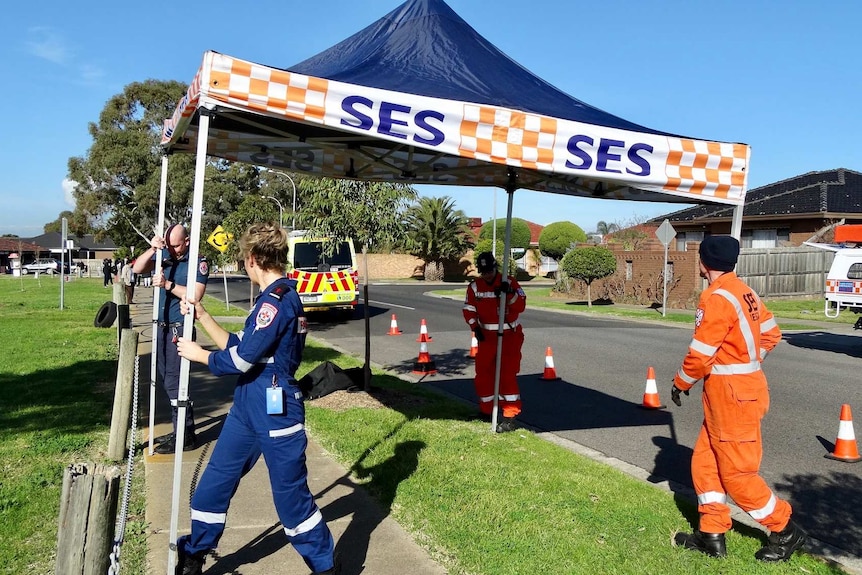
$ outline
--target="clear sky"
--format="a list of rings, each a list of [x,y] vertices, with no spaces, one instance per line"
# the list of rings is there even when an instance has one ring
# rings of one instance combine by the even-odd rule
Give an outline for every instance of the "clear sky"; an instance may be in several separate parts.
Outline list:
[[[633,122],[663,131],[709,140],[743,142],[753,146],[748,185],[752,188],[811,171],[842,167],[862,171],[862,2],[855,0],[810,1],[794,0],[641,1],[589,2],[582,0],[448,0],[449,5],[482,35],[530,71],[578,99]],[[4,173],[0,181],[0,234],[40,235],[44,225],[72,206],[64,181],[69,157],[85,155],[91,143],[87,123],[95,122],[106,101],[132,82],[149,79],[191,81],[208,49],[273,67],[288,68],[348,37],[399,6],[400,0],[233,1],[132,3],[83,0],[76,1],[9,2],[0,21],[3,125],[0,146]],[[668,213],[685,205],[573,198],[520,190],[514,196],[513,215],[541,224],[568,219],[590,232],[599,220],[624,223]],[[484,218],[506,217],[506,193],[489,189],[419,186],[421,195],[450,196],[467,215]]]

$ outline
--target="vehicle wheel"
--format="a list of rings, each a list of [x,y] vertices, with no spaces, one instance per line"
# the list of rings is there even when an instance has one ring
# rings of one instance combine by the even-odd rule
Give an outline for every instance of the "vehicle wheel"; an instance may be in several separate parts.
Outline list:
[[[94,320],[94,326],[97,327],[104,328],[111,327],[117,319],[117,305],[112,301],[104,303],[98,311]]]
[[[28,274],[28,270],[25,268],[21,268],[21,275],[26,275]]]

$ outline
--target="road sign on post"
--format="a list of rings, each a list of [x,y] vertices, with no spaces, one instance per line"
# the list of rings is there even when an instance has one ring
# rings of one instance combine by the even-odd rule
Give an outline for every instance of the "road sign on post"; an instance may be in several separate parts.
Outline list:
[[[667,289],[668,277],[667,271],[668,269],[668,247],[670,243],[676,236],[676,231],[670,223],[668,219],[665,219],[656,231],[655,234],[664,247],[663,287],[662,316],[666,316]]]

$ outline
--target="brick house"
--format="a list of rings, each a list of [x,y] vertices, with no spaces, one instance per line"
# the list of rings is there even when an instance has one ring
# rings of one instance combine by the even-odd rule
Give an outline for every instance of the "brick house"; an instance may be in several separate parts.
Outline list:
[[[762,248],[800,246],[805,240],[830,241],[833,225],[840,223],[855,224],[862,223],[862,173],[844,168],[811,172],[749,190],[746,195],[743,213],[741,244],[742,248]],[[687,242],[699,242],[708,234],[730,234],[733,207],[716,204],[704,204],[650,219],[648,223],[659,224],[667,218],[678,233],[671,248],[683,252]]]

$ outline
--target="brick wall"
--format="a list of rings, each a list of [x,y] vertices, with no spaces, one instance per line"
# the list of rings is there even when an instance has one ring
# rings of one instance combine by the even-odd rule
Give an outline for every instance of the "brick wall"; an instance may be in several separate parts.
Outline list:
[[[663,292],[661,277],[664,260],[664,248],[658,240],[649,240],[640,251],[624,251],[620,244],[611,244],[607,246],[613,253],[617,262],[617,271],[613,275],[603,279],[594,281],[591,286],[591,295],[594,300],[604,298],[609,299],[617,303],[634,303],[644,305],[662,302]],[[675,308],[694,308],[703,285],[698,269],[697,242],[691,242],[687,251],[668,250],[668,267],[673,269],[668,285],[667,306]],[[586,287],[583,282],[575,281],[572,285],[571,295],[586,296]]]

